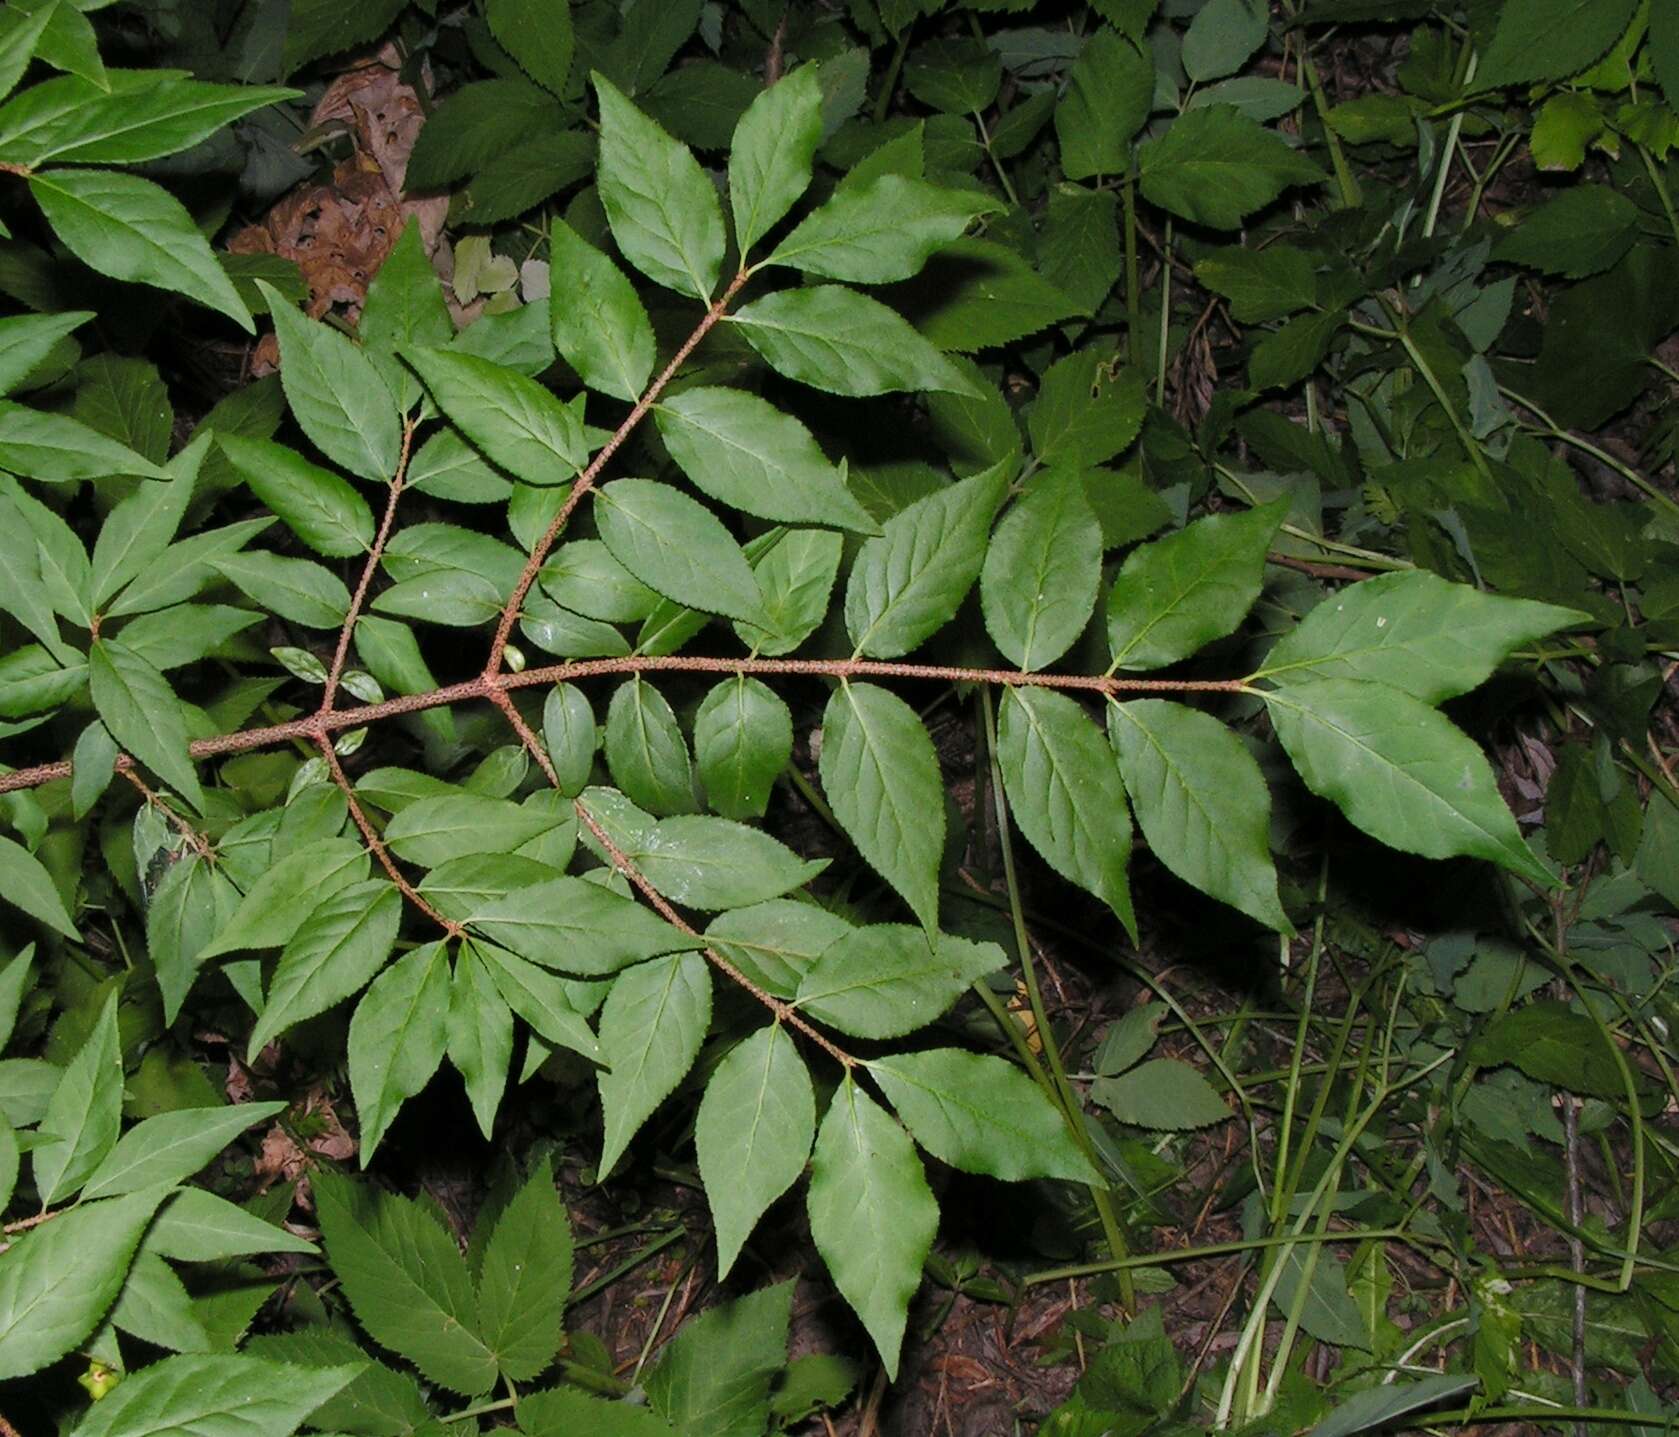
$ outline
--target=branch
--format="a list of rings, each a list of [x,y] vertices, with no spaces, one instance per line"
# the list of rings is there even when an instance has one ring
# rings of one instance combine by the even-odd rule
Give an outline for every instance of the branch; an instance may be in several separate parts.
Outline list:
[[[793,1006],[769,993],[713,948],[707,947],[703,951],[705,957],[734,982],[768,1008],[778,1021],[801,1034],[850,1072],[857,1064],[857,1060],[802,1017]],[[579,821],[588,828],[612,863],[637,889],[655,910],[671,925],[690,936],[701,936],[655,888],[629,857],[616,844],[581,801],[577,800],[574,805]]]
[[[418,910],[442,928],[446,939],[459,938],[464,931],[461,926],[441,913],[419,892],[399,869],[387,846],[365,813],[329,739],[323,732],[314,736],[335,783],[345,795],[350,813],[366,844],[400,893]]]
[[[397,502],[403,488],[417,421],[410,417],[404,421],[398,464],[390,482],[385,510],[340,632],[318,712],[323,716],[331,712],[356,624],[394,523]]]
[[[583,497],[594,488],[601,471],[657,401],[657,399],[695,349],[721,318],[751,274],[744,267],[733,279],[593,459],[580,474],[572,490],[528,558],[511,595],[500,616],[484,671],[484,678],[493,683],[500,674],[504,650],[525,598],[545,559]]]
[[[910,679],[1016,687],[1040,687],[1112,696],[1134,694],[1242,693],[1249,687],[1242,679],[1200,680],[1151,679],[915,664],[860,659],[822,660],[739,658],[679,655],[635,656],[568,662],[507,674],[487,675],[413,695],[401,695],[376,703],[190,742],[187,753],[194,759],[211,758],[299,741],[315,743],[320,735],[370,725],[390,718],[470,701],[496,701],[496,695],[508,690],[604,676],[654,672],[698,672],[728,675],[780,675],[846,679],[865,678]],[[71,775],[70,761],[57,761],[0,774],[0,794],[38,787]],[[118,755],[117,770],[125,773],[133,764],[128,755]]]

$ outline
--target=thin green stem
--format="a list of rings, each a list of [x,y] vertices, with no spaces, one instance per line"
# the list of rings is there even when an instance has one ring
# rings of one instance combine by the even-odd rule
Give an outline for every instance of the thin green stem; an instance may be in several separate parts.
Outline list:
[[[1459,109],[1452,116],[1448,124],[1447,136],[1440,156],[1423,228],[1424,237],[1432,237],[1435,231],[1444,192],[1455,153],[1456,154],[1465,114],[1465,110]],[[1478,55],[1470,47],[1466,52],[1463,82],[1466,86],[1473,78],[1478,62]]]
[[[1676,242],[1679,243],[1679,215],[1676,210],[1670,191],[1660,170],[1646,146],[1635,141],[1635,145],[1667,218]]]
[[[1169,216],[1166,222],[1162,242],[1161,312],[1159,325],[1156,370],[1155,401],[1157,406],[1164,406],[1171,307],[1171,280],[1172,276],[1171,255],[1173,236],[1173,222]]]
[[[1066,1069],[1042,995],[1019,892],[1000,760],[997,751],[995,715],[989,689],[979,690],[984,735],[990,766],[990,780],[1009,907],[1023,978],[1047,1073],[1046,1093],[1061,1109],[1070,1134],[1095,1171],[1100,1172],[1100,1164],[1084,1123],[1081,1103],[1067,1076]],[[1120,1258],[1129,1251],[1109,1187],[1104,1183],[1089,1188],[1111,1254]],[[1127,1273],[1118,1277],[1122,1306],[1129,1313],[1136,1311],[1135,1289]]]
[[[1286,1235],[1230,1241],[1189,1248],[1164,1250],[1105,1261],[1064,1266],[1030,1274],[1021,1279],[1022,1286],[1028,1287],[1048,1283],[1227,1256],[1295,1244],[1397,1240],[1412,1244],[1426,1244],[1430,1241],[1398,1227],[1323,1232],[1296,1236]]]
[[[1126,177],[1121,186],[1124,252],[1125,298],[1127,321],[1126,342],[1128,359],[1135,362],[1139,356],[1138,336],[1141,325],[1141,295],[1136,192],[1137,184],[1135,174]]]
[[[1316,68],[1302,46],[1299,61],[1302,76],[1306,79],[1315,110],[1322,125],[1336,179],[1339,196],[1339,208],[1350,209],[1358,207],[1362,201],[1361,189],[1353,173],[1337,134],[1329,120],[1329,102]]]
[[[1643,491],[1649,497],[1679,515],[1679,504],[1652,481],[1600,447],[1562,427],[1534,401],[1502,384],[1497,387],[1500,394],[1525,408],[1540,421],[1540,426],[1526,426],[1597,460]]]

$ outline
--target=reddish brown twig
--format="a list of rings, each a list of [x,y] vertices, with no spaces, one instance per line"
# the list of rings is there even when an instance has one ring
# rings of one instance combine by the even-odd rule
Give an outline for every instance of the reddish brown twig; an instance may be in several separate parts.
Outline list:
[[[213,863],[215,858],[214,849],[207,839],[191,826],[189,821],[170,807],[140,776],[131,766],[123,765],[116,771],[139,792],[146,804],[162,814],[177,829],[205,862]]]
[[[778,1021],[800,1033],[850,1072],[858,1061],[802,1017],[793,1006],[769,993],[713,948],[703,948],[704,956],[729,978],[770,1010]],[[579,820],[590,831],[615,868],[629,880],[663,919],[690,936],[702,936],[658,891],[579,800],[573,803]]]
[[[595,677],[660,671],[851,678],[911,679],[1017,687],[1040,687],[1113,696],[1131,694],[1241,693],[1248,687],[1243,679],[1203,680],[1151,679],[915,664],[859,659],[827,660],[728,658],[680,655],[635,656],[572,662],[473,679],[412,695],[399,695],[383,701],[192,742],[187,751],[193,759],[216,758],[296,741],[317,742],[317,733],[331,733],[369,725],[398,716],[471,701],[494,700],[495,692]],[[70,776],[71,764],[66,760],[0,773],[0,794],[32,788]],[[120,772],[132,766],[132,760],[121,754],[116,765]]]
[[[403,424],[400,453],[396,470],[390,481],[386,506],[340,632],[318,712],[324,716],[332,711],[337,688],[344,668],[356,624],[394,523],[397,502],[403,490],[416,421],[410,417]]]
[[[372,824],[361,805],[328,737],[321,733],[315,738],[334,782],[345,795],[351,816],[369,850],[384,869],[395,887],[413,906],[443,929],[446,938],[458,938],[464,932],[461,926],[441,913],[410,882],[398,867],[387,846]]]
[[[737,274],[595,456],[577,478],[570,494],[527,560],[512,593],[500,616],[484,671],[485,678],[492,681],[500,674],[504,651],[524,599],[546,557],[583,497],[593,489],[603,468],[654,405],[660,394],[719,320],[750,276],[744,269]]]

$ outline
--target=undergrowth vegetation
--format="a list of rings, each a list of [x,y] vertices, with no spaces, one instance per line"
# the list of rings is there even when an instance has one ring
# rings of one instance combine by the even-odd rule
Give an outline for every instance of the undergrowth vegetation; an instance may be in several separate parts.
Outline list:
[[[1679,843],[1672,676],[1679,639],[1679,270],[1679,10],[1662,0],[850,0],[361,0],[10,0],[0,15],[0,1026],[0,1434],[461,1434],[752,1437],[771,1431],[1353,1432],[1400,1424],[1667,1425],[1679,1417],[1679,1085],[1671,1036]]]

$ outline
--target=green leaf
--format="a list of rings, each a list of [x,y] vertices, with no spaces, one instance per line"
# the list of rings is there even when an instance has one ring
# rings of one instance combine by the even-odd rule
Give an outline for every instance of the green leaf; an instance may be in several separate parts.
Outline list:
[[[643,847],[630,856],[659,893],[676,903],[707,911],[739,907],[775,898],[811,880],[827,866],[827,860],[806,861],[764,831],[725,819],[705,816],[679,816],[659,821]]]
[[[1108,600],[1108,633],[1116,669],[1149,670],[1177,662],[1236,629],[1260,593],[1270,541],[1286,513],[1286,501],[1230,515],[1214,515],[1196,521],[1179,532],[1136,549],[1125,561],[1111,587]]]
[[[566,129],[571,117],[554,97],[520,78],[500,78],[469,83],[451,93],[430,113],[414,145],[405,176],[408,191],[445,188],[492,165],[498,157],[530,144],[532,137]]]
[[[395,474],[401,451],[401,423],[394,398],[371,359],[344,335],[323,323],[304,316],[268,285],[258,282],[270,308],[281,355],[281,381],[293,415],[312,442],[335,464],[362,478],[383,483]]]
[[[194,1302],[185,1285],[163,1259],[141,1247],[131,1267],[123,1289],[107,1318],[110,1326],[151,1345],[175,1352],[205,1352],[212,1348],[210,1335],[194,1308]]]
[[[261,606],[303,628],[338,629],[349,611],[350,595],[343,583],[329,570],[313,561],[283,557],[260,550],[231,555],[212,561],[212,567]]]
[[[267,1001],[254,1026],[246,1048],[251,1062],[273,1038],[293,1025],[322,1012],[359,990],[376,974],[392,950],[401,916],[402,900],[394,886],[382,878],[349,886],[319,904],[284,947],[268,989]]]
[[[1585,613],[1552,605],[1486,594],[1470,586],[1450,583],[1424,570],[1384,575],[1343,589],[1324,600],[1272,649],[1259,673],[1282,685],[1328,677],[1365,680],[1396,687],[1431,706],[1480,686],[1509,651],[1538,640],[1557,629],[1590,621]]]
[[[1299,315],[1289,320],[1277,330],[1263,335],[1249,356],[1249,386],[1256,391],[1274,388],[1290,388],[1313,373],[1324,360],[1334,339],[1347,321],[1345,310],[1332,310],[1327,312]]]
[[[368,877],[370,858],[360,839],[328,838],[282,858],[265,868],[248,890],[221,932],[198,954],[200,963],[223,953],[242,950],[282,947],[290,940],[309,913],[308,905],[297,902],[300,892],[319,902]]]
[[[1140,372],[1132,367],[1113,372],[1095,348],[1080,350],[1052,365],[1045,373],[1036,400],[1027,418],[1034,452],[1042,463],[1084,468],[1102,463],[1129,447],[1140,431],[1146,407],[1145,386]]]
[[[513,58],[524,72],[544,88],[557,95],[564,94],[574,54],[574,39],[569,0],[556,5],[550,0],[487,0],[485,17],[494,38]]]
[[[0,892],[8,903],[15,905],[29,915],[67,937],[79,940],[80,935],[46,869],[30,852],[11,839],[0,835]]]
[[[889,1378],[896,1378],[909,1301],[920,1284],[921,1270],[938,1227],[938,1208],[908,1134],[846,1075],[830,1103],[815,1140],[808,1202],[812,1237],[839,1290],[860,1317],[880,1353]]]
[[[479,1322],[486,1344],[494,1354],[504,1381],[525,1382],[538,1376],[553,1360],[563,1339],[563,1315],[572,1288],[573,1240],[569,1217],[556,1189],[550,1161],[546,1156],[534,1165],[526,1182],[503,1209],[486,1246],[479,1278]]]
[[[893,298],[919,332],[939,350],[968,353],[1012,343],[1059,321],[1081,315],[1081,307],[1015,250],[989,239],[965,238],[952,242],[917,278],[894,289]]]
[[[772,785],[790,761],[793,738],[791,715],[784,701],[761,681],[738,675],[716,685],[701,703],[694,720],[695,756],[709,807],[724,817],[739,820],[764,817]]]
[[[857,283],[877,284],[903,280],[919,272],[934,253],[961,237],[974,219],[1000,207],[986,194],[946,188],[890,172],[861,184],[844,186],[796,226],[760,264],[788,266],[810,274]]]
[[[171,544],[155,562],[139,572],[104,610],[107,618],[158,611],[185,601],[219,578],[212,562],[236,552],[275,521],[270,516],[263,517],[214,528]]]
[[[636,578],[659,593],[689,607],[759,624],[767,617],[752,572],[734,539],[710,511],[672,486],[645,479],[619,479],[597,491],[594,511],[603,541],[614,557]]]
[[[1044,668],[1067,652],[1087,624],[1094,607],[1101,574],[1102,543],[1100,529],[1076,470],[1048,470],[1004,517],[987,549],[980,578],[982,607],[987,629],[997,646],[1011,662],[1028,671]]]
[[[551,795],[519,803],[482,794],[452,792],[411,802],[392,818],[385,831],[386,842],[399,857],[428,868],[451,859],[471,853],[509,853],[556,827],[571,822],[571,808]]]
[[[10,1042],[24,996],[32,989],[34,977],[33,962],[35,946],[32,942],[27,944],[0,967],[0,1051]]]
[[[0,1258],[0,1379],[20,1378],[50,1365],[82,1342],[93,1330],[120,1292],[139,1241],[169,1189],[153,1188],[132,1195],[77,1207],[23,1234]]]
[[[627,966],[664,953],[701,946],[699,940],[674,927],[652,911],[599,885],[574,877],[562,877],[520,889],[479,909],[471,920],[472,930],[532,961],[557,970],[584,976],[607,976]]]
[[[377,1341],[411,1361],[427,1379],[469,1397],[488,1391],[496,1379],[496,1358],[477,1333],[477,1308],[467,1267],[454,1239],[434,1213],[414,1201],[319,1171],[312,1178],[321,1230],[330,1263],[361,1326]]]
[[[695,953],[684,953],[651,960],[624,971],[614,983],[600,1014],[600,1043],[608,1069],[597,1075],[605,1124],[603,1152],[597,1169],[601,1180],[608,1176],[636,1132],[693,1065],[711,1017],[711,987],[706,961]]]
[[[741,328],[752,347],[779,374],[830,393],[853,397],[927,390],[974,393],[974,385],[897,313],[875,300],[835,284],[781,290],[746,305],[726,318]]]
[[[306,1417],[350,1384],[367,1367],[363,1360],[339,1366],[299,1366],[247,1356],[194,1354],[168,1357],[129,1377],[90,1407],[71,1437],[129,1437],[133,1434],[189,1432],[197,1437],[289,1437]]]
[[[606,760],[614,781],[639,806],[659,815],[692,812],[696,808],[690,755],[674,712],[657,689],[635,674],[616,689],[609,704],[604,745]]]
[[[540,586],[554,601],[587,617],[610,623],[634,622],[647,618],[659,606],[660,596],[641,582],[614,558],[610,550],[598,540],[573,540],[559,545],[539,573]]]
[[[104,1002],[92,1030],[59,1079],[39,1126],[38,1141],[32,1152],[33,1175],[43,1209],[79,1191],[117,1143],[123,1092],[123,1072],[117,1025],[118,994],[114,989]]]
[[[1268,7],[1253,0],[1209,0],[1196,13],[1183,39],[1181,59],[1189,79],[1196,84],[1204,84],[1236,73],[1265,42],[1268,31]]]
[[[1022,686],[1009,689],[1002,699],[998,723],[997,754],[1010,809],[1023,834],[1056,872],[1104,900],[1134,936],[1136,925],[1127,873],[1133,835],[1119,774],[1101,734],[1082,707],[1067,696],[1042,688]]]
[[[800,1176],[808,1159],[815,1130],[815,1098],[810,1076],[791,1039],[779,1023],[763,1028],[731,1049],[713,1071],[696,1115],[695,1139],[698,1162],[716,1228],[719,1279],[725,1278],[759,1218]]]
[[[684,1326],[665,1349],[645,1385],[650,1406],[674,1425],[681,1437],[758,1437],[767,1430],[771,1390],[786,1361],[794,1282],[786,1281],[712,1308]]]
[[[471,945],[508,1007],[550,1045],[569,1048],[593,1062],[603,1061],[600,1046],[570,997],[574,989],[561,979],[507,951],[483,942]]]
[[[362,553],[371,546],[375,526],[371,509],[344,479],[305,460],[287,447],[266,440],[225,436],[219,440],[222,449],[253,493],[315,552],[332,557],[347,557]]]
[[[155,969],[165,1020],[173,1022],[202,965],[204,950],[228,919],[240,897],[224,873],[206,863],[198,854],[190,852],[172,864],[151,896],[146,915],[147,948]]]
[[[521,136],[519,143],[491,160],[454,199],[449,218],[456,224],[490,227],[517,217],[590,173],[594,163],[594,146],[588,136],[573,129],[551,133]]]
[[[1109,706],[1109,732],[1140,827],[1159,860],[1179,878],[1282,933],[1293,932],[1279,899],[1269,840],[1270,793],[1256,761],[1235,733],[1210,715],[1170,701],[1145,699]]]
[[[1468,1054],[1474,1063],[1491,1068],[1508,1063],[1539,1082],[1578,1094],[1607,1099],[1624,1099],[1625,1089],[1619,1068],[1590,1017],[1557,1000],[1537,1000],[1498,1015],[1475,1039]]]
[[[568,481],[587,460],[588,453],[581,423],[575,412],[538,383],[503,365],[453,350],[412,348],[403,355],[420,376],[445,414],[492,462],[530,485],[552,486]]]
[[[1497,242],[1491,257],[1499,261],[1524,265],[1544,273],[1576,280],[1602,272],[1618,263],[1632,244],[1640,216],[1634,203],[1620,192],[1603,185],[1579,184],[1560,191]]]
[[[1277,135],[1227,104],[1189,110],[1177,117],[1160,137],[1145,142],[1138,150],[1138,173],[1143,197],[1182,219],[1216,228],[1236,230],[1247,216],[1271,203],[1290,185],[1316,183],[1324,178],[1320,169]]]
[[[365,1167],[404,1101],[422,1091],[442,1060],[446,1046],[450,975],[445,944],[437,942],[410,951],[375,978],[357,1007],[349,1025],[347,1048],[350,1083],[359,1122],[361,1164]]]
[[[56,5],[48,4],[26,14],[10,6],[0,17],[0,97],[9,94],[21,78],[35,54],[40,40],[48,24],[56,14]]]
[[[1679,14],[1670,7],[1653,7],[1649,17],[1648,52],[1652,66],[1669,108],[1679,108]]]
[[[441,428],[425,441],[410,461],[407,488],[458,502],[481,504],[506,502],[514,491],[512,482],[496,470],[454,428]]]
[[[544,704],[543,735],[550,759],[559,779],[557,790],[569,797],[575,797],[588,784],[598,740],[593,708],[581,690],[571,684],[557,683],[550,689]]]
[[[1381,1385],[1355,1393],[1337,1407],[1329,1416],[1312,1428],[1308,1437],[1349,1437],[1353,1434],[1389,1425],[1395,1418],[1471,1392],[1481,1380],[1475,1375],[1442,1374],[1410,1381]]]
[[[1006,965],[1007,957],[995,943],[976,943],[944,933],[933,934],[905,925],[872,925],[852,930],[826,949],[801,980],[796,1003],[807,1014],[853,1036],[874,1039],[896,1038],[932,1023],[976,980]]]
[[[81,733],[72,752],[72,778],[71,799],[72,815],[79,820],[89,812],[113,779],[118,750],[108,731],[100,721],[94,720]]]
[[[1504,6],[1490,43],[1483,50],[1472,88],[1481,90],[1564,78],[1586,68],[1605,54],[1625,32],[1638,6],[1636,0],[1528,0],[1524,4]]]
[[[1155,1131],[1180,1131],[1210,1126],[1234,1116],[1212,1085],[1191,1065],[1173,1058],[1149,1059],[1117,1077],[1098,1078],[1092,1086],[1091,1096],[1123,1123]]]
[[[1488,859],[1549,888],[1555,881],[1524,843],[1482,751],[1442,715],[1399,689],[1349,679],[1331,678],[1297,685],[1264,696],[1278,736],[1310,790],[1334,802],[1356,826],[1394,848],[1433,858],[1467,855]]]
[[[557,218],[548,225],[551,271],[550,316],[555,347],[589,386],[632,403],[647,385],[657,359],[655,337],[643,303],[616,264]]]
[[[953,115],[968,115],[988,110],[996,98],[1002,78],[1001,58],[983,41],[966,38],[930,39],[916,46],[904,73],[906,89],[918,100],[932,108]]]
[[[1195,276],[1202,285],[1230,301],[1232,317],[1244,324],[1259,324],[1282,318],[1316,305],[1318,298],[1317,274],[1313,258],[1304,251],[1281,242],[1259,250],[1236,246],[1215,250],[1195,264]]]
[[[625,1399],[611,1400],[590,1395],[576,1387],[562,1386],[536,1392],[521,1393],[518,1408],[518,1431],[526,1437],[570,1437],[577,1432],[587,1432],[593,1437],[673,1437],[676,1429],[646,1407]]]
[[[248,332],[255,332],[250,314],[185,207],[159,185],[135,175],[96,170],[54,170],[30,175],[28,185],[50,225],[67,248],[91,268],[115,279],[143,283],[184,295],[232,319]]]
[[[505,1088],[513,1043],[512,1013],[472,945],[463,945],[456,956],[449,1011],[447,1054],[463,1078],[473,1110],[485,1139],[491,1136],[496,1111]]]
[[[154,1185],[180,1183],[196,1174],[243,1131],[285,1110],[285,1102],[257,1102],[217,1108],[187,1108],[150,1117],[129,1129],[92,1174],[81,1191],[81,1201],[126,1195]]]
[[[1072,1139],[1064,1117],[1027,1075],[1001,1058],[953,1049],[889,1055],[865,1064],[916,1140],[933,1155],[958,1169],[1014,1182],[1032,1178],[1056,1178],[1095,1185],[1102,1181]]]
[[[357,326],[358,336],[374,358],[404,413],[412,409],[421,397],[416,379],[392,359],[398,352],[414,346],[445,344],[456,335],[436,271],[432,268],[417,218],[410,216],[402,234],[370,282]],[[416,455],[409,465],[408,482],[415,485],[425,473]]]
[[[312,61],[373,41],[394,21],[403,8],[402,0],[371,0],[355,7],[346,7],[337,0],[290,0],[281,73],[288,76]]]
[[[215,1261],[266,1253],[291,1252],[314,1255],[317,1251],[314,1245],[256,1217],[245,1210],[200,1188],[188,1187],[177,1192],[165,1202],[145,1236],[145,1249],[165,1258],[182,1261]]]
[[[204,800],[188,751],[185,719],[179,702],[158,670],[119,642],[102,639],[91,645],[88,658],[91,694],[94,706],[113,737],[202,813]]]
[[[729,190],[737,247],[743,258],[788,211],[810,185],[814,155],[822,137],[821,98],[816,66],[804,64],[756,96],[735,127],[728,162]]]
[[[889,659],[910,652],[951,619],[981,571],[990,524],[1007,489],[1006,468],[996,466],[921,498],[887,520],[880,535],[865,542],[853,565],[845,597],[845,622],[857,654]]]
[[[844,548],[841,535],[816,529],[776,530],[746,548],[765,609],[762,626],[736,622],[735,633],[755,655],[776,656],[794,651],[820,626],[827,613],[829,599]]]
[[[1068,180],[1124,176],[1130,169],[1130,144],[1147,119],[1155,96],[1154,62],[1140,46],[1104,25],[1088,38],[1068,73],[1066,87],[1054,111],[1063,173]]]
[[[933,745],[915,711],[889,691],[873,685],[846,682],[834,692],[824,712],[819,769],[823,787],[838,822],[863,856],[901,895],[930,934],[937,927],[938,873],[945,832],[943,782]]]
[[[114,71],[102,83],[77,75],[66,75],[32,86],[0,108],[0,158],[34,169],[53,161],[81,164],[135,164],[175,154],[201,142],[226,124],[266,105],[298,97],[299,92],[279,87],[211,84],[160,71]]]
[[[655,412],[661,437],[688,478],[706,495],[737,510],[777,522],[833,525],[866,533],[878,533],[878,526],[847,489],[839,471],[826,459],[807,427],[756,395],[733,388],[706,387],[690,389],[660,403]]]
[[[600,107],[600,154],[597,176],[599,194],[618,247],[628,261],[657,284],[708,302],[717,284],[726,243],[718,194],[690,151],[643,114],[613,83],[597,72],[592,75]]]
[[[743,972],[752,981],[778,997],[793,998],[805,972],[813,966],[820,954],[851,930],[851,924],[815,904],[792,899],[777,899],[719,914],[707,927],[705,937],[710,947]]]
[[[0,401],[0,450],[6,455],[6,467],[15,473],[46,482],[64,483],[123,474],[157,480],[169,478],[169,473],[126,446],[68,416],[34,409],[9,401]]]
[[[194,440],[165,466],[171,477],[137,486],[133,493],[116,505],[101,524],[93,549],[90,582],[90,603],[99,608],[163,554],[173,538],[195,490],[210,443],[208,431],[202,438],[195,435]],[[124,640],[132,646],[134,636],[125,629]]]
[[[34,374],[67,336],[95,316],[93,311],[75,310],[57,314],[16,315],[0,320],[0,395],[5,395],[27,385]]]

